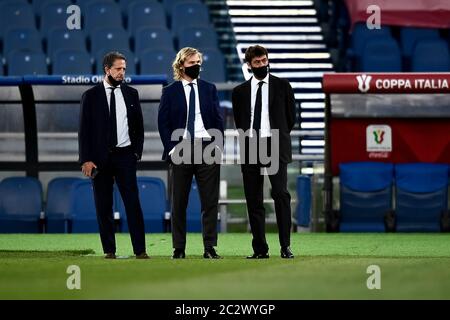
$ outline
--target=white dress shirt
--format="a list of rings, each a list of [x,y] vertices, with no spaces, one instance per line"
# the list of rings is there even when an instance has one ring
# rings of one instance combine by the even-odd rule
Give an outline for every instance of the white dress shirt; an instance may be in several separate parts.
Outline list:
[[[127,113],[126,105],[124,99],[122,92],[119,85],[114,91],[115,96],[116,112],[117,134],[117,147],[125,147],[131,145],[131,142],[129,137],[129,133]],[[112,86],[104,79],[103,82],[105,89],[108,105],[110,107],[111,94],[113,86]]]
[[[191,83],[193,83],[194,90],[195,94],[195,122],[194,126],[195,134],[195,138],[211,138],[211,137],[206,130],[204,126],[200,109],[200,103],[199,99],[197,79],[194,79]],[[187,125],[189,114],[189,100],[191,89],[190,85],[189,87],[190,82],[182,78],[182,83],[184,90],[186,101],[187,108],[186,117],[186,126],[184,136],[185,139],[187,136]]]
[[[254,115],[256,99],[258,87],[258,82],[263,81],[264,82],[261,89],[262,99],[261,121],[260,132],[260,137],[270,137],[271,135],[270,129],[271,131],[269,116],[269,73],[263,80],[259,80],[252,76],[251,85],[251,119],[250,128],[253,128]]]

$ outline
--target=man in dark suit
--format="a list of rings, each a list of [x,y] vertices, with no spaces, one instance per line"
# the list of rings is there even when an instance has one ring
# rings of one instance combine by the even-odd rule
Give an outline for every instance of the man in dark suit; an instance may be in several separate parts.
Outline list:
[[[223,121],[215,85],[198,78],[202,61],[202,54],[194,48],[186,47],[178,52],[172,66],[173,68],[175,81],[163,89],[158,116],[158,128],[164,148],[163,159],[169,162],[172,174],[172,235],[174,252],[172,257],[176,259],[185,258],[186,234],[186,212],[193,176],[195,176],[198,186],[200,195],[202,212],[202,231],[204,250],[204,258],[220,259],[214,248],[217,244],[217,225],[220,171],[220,154],[223,147]],[[207,161],[203,156],[207,150],[213,150],[210,154],[214,159]],[[178,133],[177,137],[172,137]]]
[[[83,94],[81,102],[79,136],[79,161],[82,166],[82,172],[92,179],[99,230],[105,258],[112,259],[116,258],[115,229],[113,214],[113,183],[116,182],[124,202],[131,239],[134,253],[138,259],[146,259],[150,257],[146,254],[144,221],[140,204],[136,176],[136,163],[141,158],[143,147],[144,135],[142,111],[137,90],[123,83],[126,67],[126,57],[117,52],[111,52],[105,55],[103,62],[105,76],[103,81]]]
[[[292,161],[291,141],[290,133],[295,123],[295,98],[289,82],[269,74],[269,68],[268,51],[263,47],[258,45],[247,48],[245,55],[245,61],[253,73],[253,77],[235,88],[232,93],[232,100],[234,117],[236,128],[241,129],[240,136],[243,131],[254,130],[250,136],[256,135],[256,139],[247,138],[239,140],[244,142],[241,146],[245,151],[246,157],[241,160],[241,169],[243,176],[244,188],[253,240],[252,239],[253,254],[246,258],[253,259],[269,258],[268,253],[269,249],[265,237],[265,209],[263,203],[263,185],[264,179],[261,168],[266,165],[259,160],[254,163],[248,160],[248,153],[254,150],[248,146],[256,140],[258,153],[261,145],[266,144],[270,153],[270,145],[277,145],[280,154],[271,154],[271,158],[279,161],[278,171],[274,174],[268,174],[272,186],[271,195],[274,200],[282,258],[294,258],[290,246],[291,212],[290,202],[291,198],[287,188],[287,164]],[[272,137],[279,137],[279,141],[271,141]],[[278,134],[273,134],[274,130],[278,130]]]

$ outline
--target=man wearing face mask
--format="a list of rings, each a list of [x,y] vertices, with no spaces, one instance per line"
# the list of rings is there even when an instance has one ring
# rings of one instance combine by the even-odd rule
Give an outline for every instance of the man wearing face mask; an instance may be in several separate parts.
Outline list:
[[[287,188],[287,164],[292,161],[291,141],[290,132],[293,128],[295,123],[295,99],[293,91],[288,81],[269,74],[269,63],[267,50],[261,46],[257,45],[247,48],[245,55],[245,60],[254,77],[233,89],[232,96],[233,111],[236,128],[245,131],[253,129],[252,133],[257,135],[257,151],[262,143],[266,143],[270,148],[271,142],[271,130],[279,130],[279,141],[275,142],[279,147],[279,154],[270,156],[279,158],[279,169],[277,173],[268,176],[272,186],[271,195],[274,200],[282,258],[294,258],[290,248],[291,210],[290,195]],[[245,149],[246,159],[241,159],[241,169],[243,177],[244,187],[249,218],[253,238],[252,242],[253,254],[246,258],[251,259],[260,259],[269,258],[269,250],[265,236],[265,209],[263,203],[263,187],[264,177],[261,173],[262,164],[259,160],[255,163],[249,163],[249,143],[254,143],[249,138],[241,148]]]
[[[113,213],[113,183],[116,182],[124,203],[134,253],[137,259],[148,259],[145,243],[145,230],[142,210],[140,204],[136,176],[136,165],[142,154],[144,138],[143,117],[137,90],[123,83],[126,67],[126,57],[118,52],[110,52],[104,56],[103,64],[105,75],[103,81],[85,92],[82,97],[80,109],[79,142],[79,161],[82,166],[82,171],[85,176],[90,177],[92,181],[101,241],[106,259],[116,259],[115,228]]]
[[[158,128],[164,148],[163,159],[169,162],[171,169],[172,189],[172,235],[174,252],[172,258],[177,259],[185,259],[186,235],[186,213],[192,180],[194,176],[197,182],[200,196],[202,210],[201,215],[204,252],[203,257],[207,259],[220,259],[214,248],[217,244],[217,224],[220,172],[220,162],[206,163],[202,157],[201,161],[193,161],[194,153],[202,153],[206,148],[211,149],[210,143],[214,143],[211,134],[211,129],[218,130],[223,138],[223,120],[215,85],[198,78],[202,61],[202,54],[195,48],[185,47],[178,52],[172,65],[175,81],[163,89],[158,114]],[[180,145],[189,146],[190,156],[183,158],[181,163],[172,160],[177,154]],[[182,133],[182,137],[178,140],[172,140],[172,135],[175,130]],[[220,152],[224,145],[216,145],[217,149],[211,148],[216,152]]]

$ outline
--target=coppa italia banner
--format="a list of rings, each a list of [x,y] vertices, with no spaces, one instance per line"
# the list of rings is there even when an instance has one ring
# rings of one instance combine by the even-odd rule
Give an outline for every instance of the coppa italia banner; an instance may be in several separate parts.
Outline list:
[[[323,75],[323,91],[326,93],[365,93],[369,94],[374,93],[397,93],[401,94],[406,93],[450,93],[450,73],[329,73]]]

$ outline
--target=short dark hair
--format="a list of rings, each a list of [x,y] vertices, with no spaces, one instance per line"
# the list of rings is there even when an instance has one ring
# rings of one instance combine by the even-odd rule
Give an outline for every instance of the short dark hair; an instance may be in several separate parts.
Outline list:
[[[106,73],[105,70],[106,66],[108,68],[111,68],[115,61],[119,59],[124,60],[126,61],[126,57],[122,54],[116,51],[111,51],[113,52],[109,52],[104,56],[103,61],[103,69],[104,73]]]
[[[259,45],[256,45],[248,47],[245,53],[245,61],[249,63],[251,63],[252,59],[256,57],[264,56],[265,54],[268,58],[268,53],[267,49]]]

